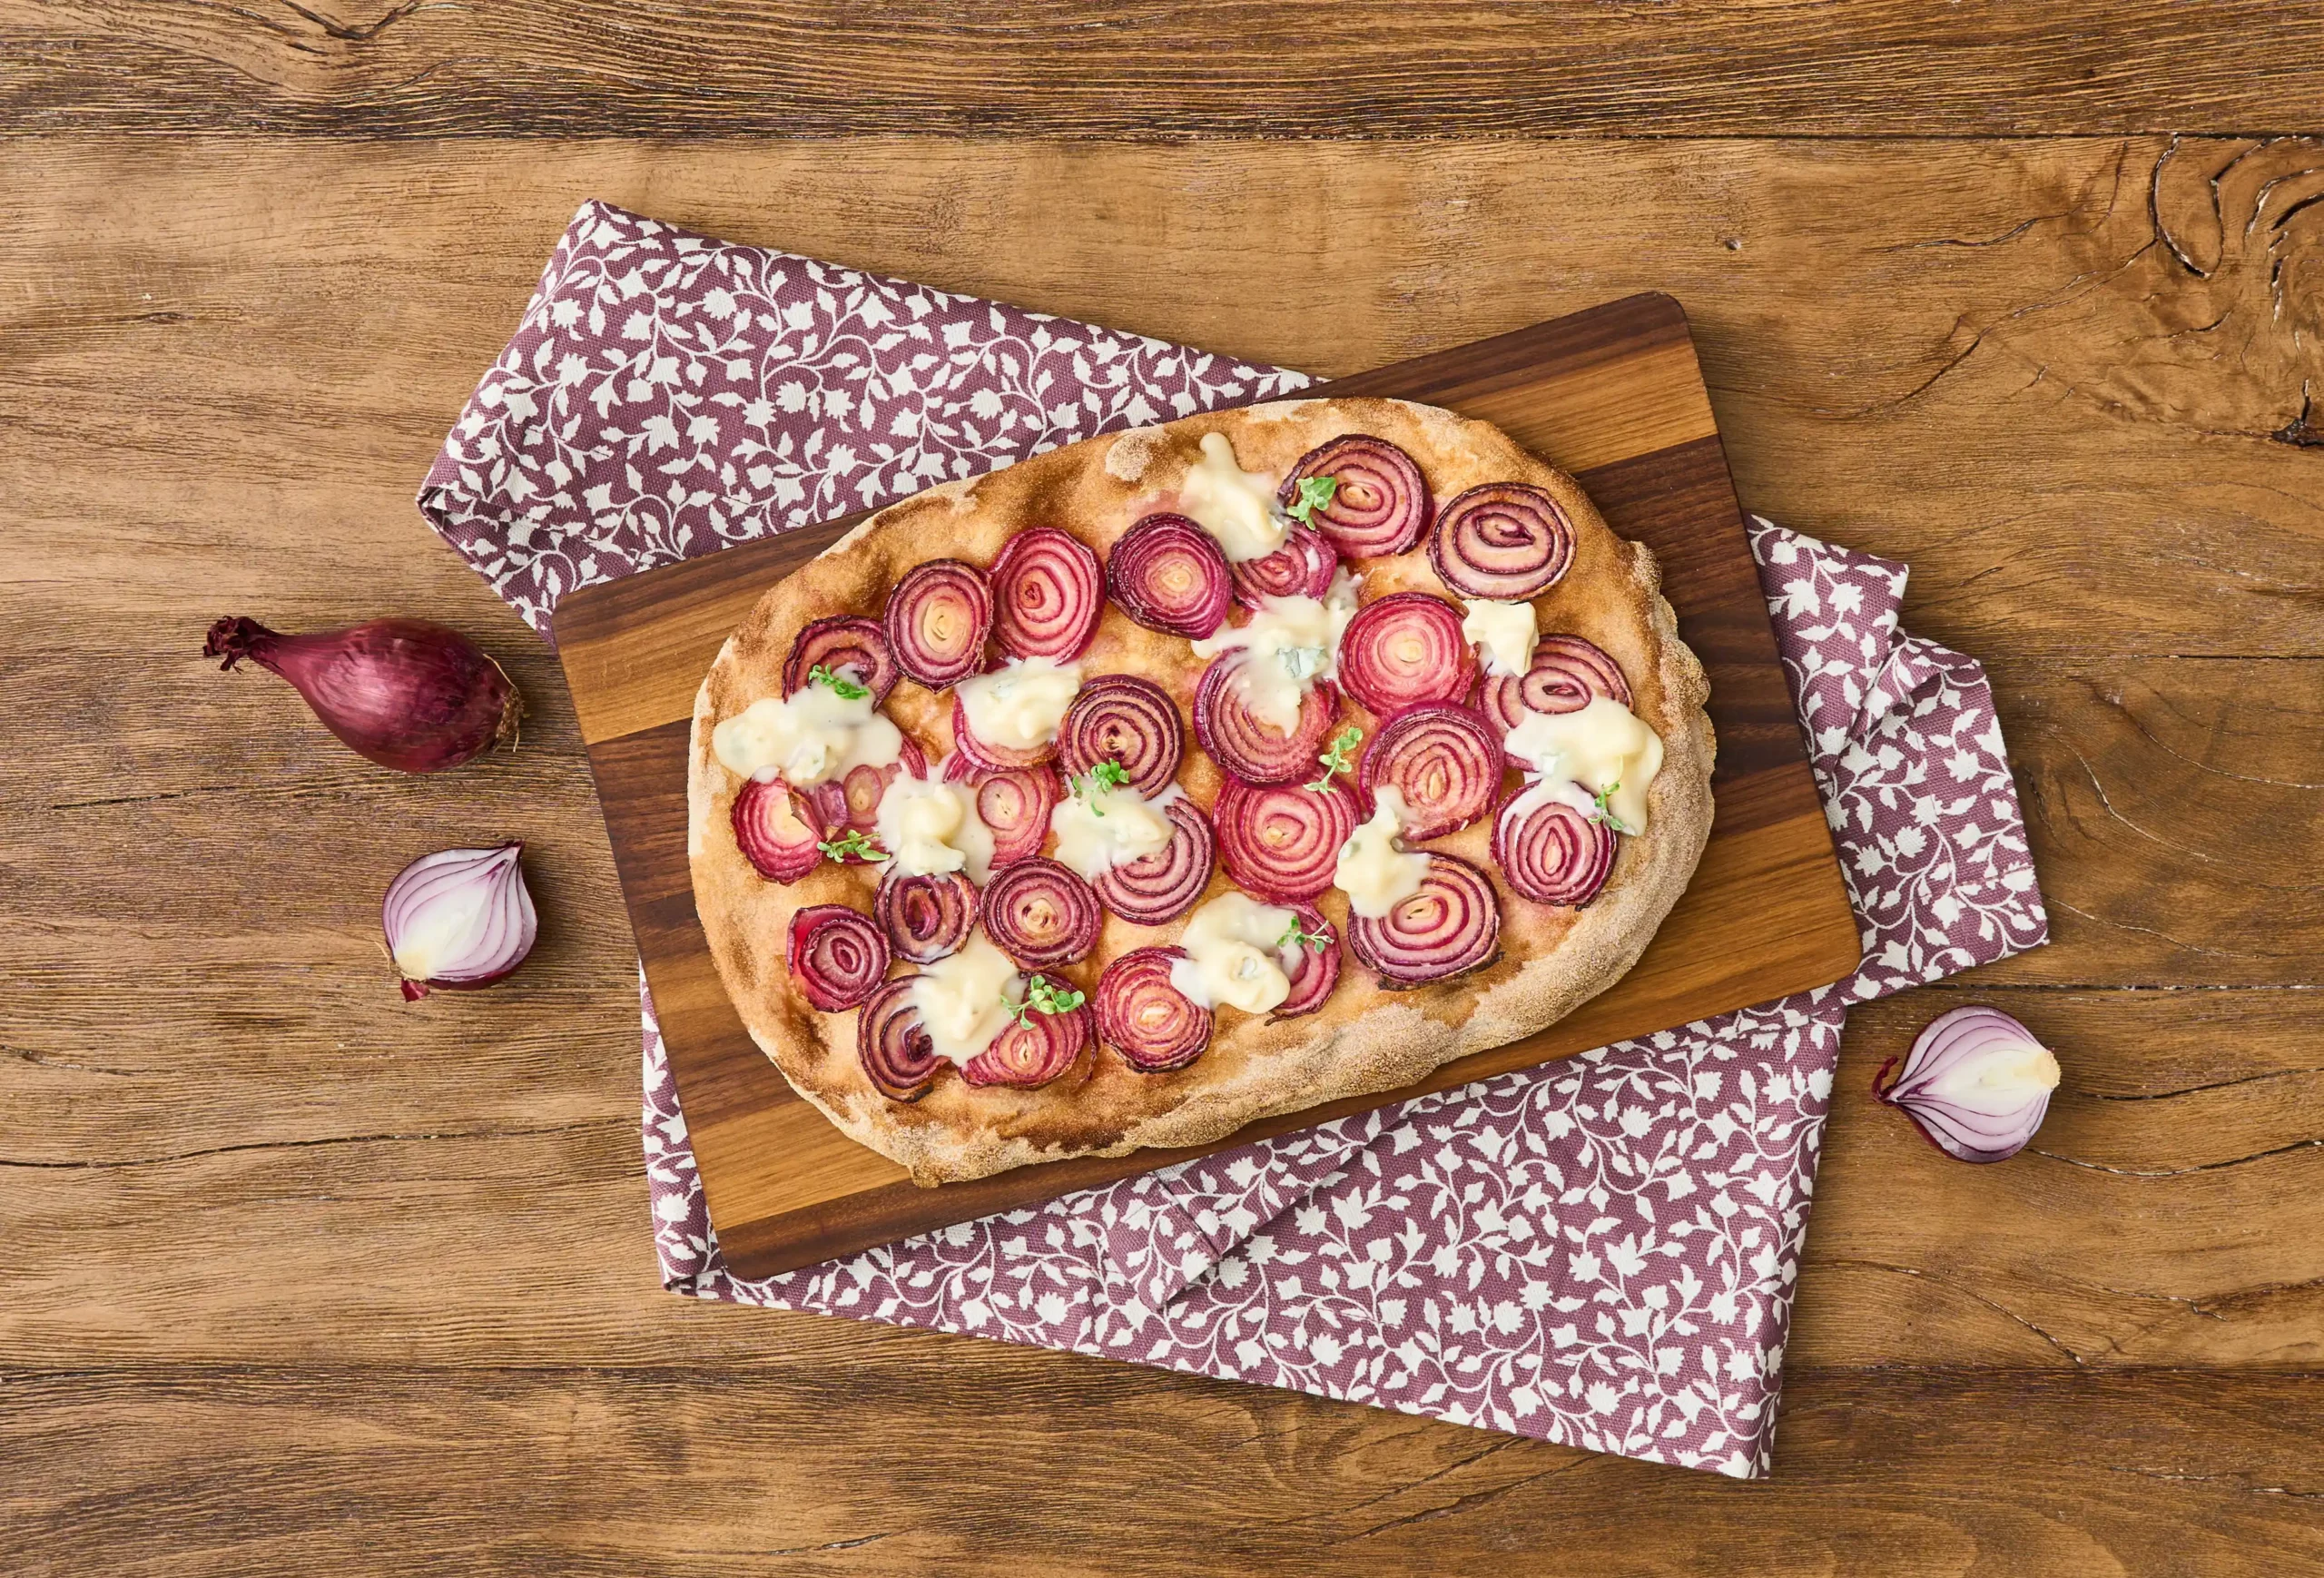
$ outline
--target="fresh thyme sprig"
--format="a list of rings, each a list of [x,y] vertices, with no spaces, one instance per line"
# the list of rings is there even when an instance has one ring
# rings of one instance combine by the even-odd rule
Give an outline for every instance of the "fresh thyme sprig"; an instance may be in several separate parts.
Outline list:
[[[823,665],[816,665],[811,668],[808,678],[811,685],[822,685],[832,691],[842,699],[859,699],[871,694],[870,688],[852,680]]]
[[[1305,525],[1313,526],[1313,515],[1315,510],[1329,508],[1336,493],[1338,483],[1335,476],[1301,478],[1297,487],[1297,498],[1285,507],[1285,513]]]
[[[818,841],[817,848],[834,862],[843,862],[852,855],[873,863],[885,862],[891,857],[881,850],[860,829],[851,828],[842,837],[832,841]]]
[[[1085,992],[1070,988],[1060,988],[1043,976],[1036,975],[1029,982],[1025,998],[1013,1003],[1003,1001],[1011,1018],[1019,1025],[1030,1025],[1029,1014],[1033,1011],[1053,1016],[1070,1012],[1081,1007],[1087,1000]]]
[[[1348,755],[1364,736],[1360,726],[1351,725],[1335,735],[1327,750],[1317,758],[1324,771],[1317,780],[1304,785],[1309,791],[1322,793],[1327,790],[1334,775],[1348,769]]]
[[[1098,795],[1104,790],[1120,786],[1128,781],[1129,774],[1118,760],[1106,760],[1098,763],[1084,774],[1070,778],[1073,794],[1088,804],[1094,815],[1104,816],[1104,810],[1098,803]]]
[[[1609,803],[1611,795],[1620,790],[1621,783],[1618,780],[1593,794],[1594,809],[1590,815],[1592,821],[1603,823],[1619,833],[1632,833],[1633,830],[1627,826],[1611,810]]]
[[[1322,923],[1315,932],[1305,932],[1299,919],[1296,915],[1275,945],[1279,949],[1292,947],[1328,947],[1334,940],[1328,923]]]

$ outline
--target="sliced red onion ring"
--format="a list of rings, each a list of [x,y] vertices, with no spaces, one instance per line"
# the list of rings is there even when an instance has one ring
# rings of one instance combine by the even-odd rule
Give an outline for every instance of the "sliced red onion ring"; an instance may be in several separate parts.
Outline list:
[[[1123,953],[1106,967],[1094,995],[1097,1035],[1135,1070],[1156,1074],[1184,1067],[1199,1058],[1210,1040],[1214,1022],[1212,1011],[1197,1005],[1170,983],[1171,965],[1185,953],[1176,947],[1147,947]]]
[[[956,749],[980,769],[995,772],[1032,767],[1052,759],[1058,748],[1055,740],[1029,748],[992,745],[976,738],[970,725],[966,708],[956,691],[952,708],[951,722]]]
[[[1117,674],[1094,678],[1081,687],[1059,725],[1058,749],[1067,774],[1078,777],[1104,761],[1117,762],[1128,775],[1124,784],[1146,798],[1157,795],[1176,780],[1184,751],[1184,725],[1175,702],[1158,684],[1135,676]]]
[[[992,599],[983,576],[973,567],[956,559],[943,559],[917,565],[899,580],[887,599],[882,626],[898,668],[907,676],[930,688],[942,688],[983,668],[985,643],[993,621]]]
[[[1500,920],[1497,897],[1489,878],[1479,868],[1457,857],[1433,853],[1419,892],[1394,905],[1384,918],[1350,917],[1346,942],[1357,960],[1378,974],[1384,987],[1393,990],[1445,980],[1484,967],[1497,959]]]
[[[1431,537],[1429,554],[1442,581],[1464,597],[1508,601],[1529,600],[1560,580],[1571,567],[1575,550],[1575,529],[1552,496],[1540,488],[1516,483],[1494,483],[1469,488],[1442,508]]]
[[[912,963],[925,965],[953,953],[966,942],[978,914],[979,894],[974,883],[960,872],[916,875],[905,875],[891,867],[881,879],[874,902],[874,912],[895,956]]]
[[[1142,925],[1160,925],[1191,909],[1208,883],[1215,859],[1215,837],[1208,819],[1192,801],[1182,796],[1163,806],[1163,813],[1173,827],[1169,843],[1150,855],[1101,871],[1092,883],[1107,908],[1125,921]]]
[[[1057,528],[1039,527],[1019,531],[1009,538],[988,575],[995,607],[994,636],[1005,652],[1019,657],[1046,656],[1064,662],[1077,657],[1089,646],[1106,599],[1104,574],[1096,552],[1072,536]]]
[[[1088,882],[1060,862],[1035,855],[1015,863],[991,877],[981,897],[981,918],[989,937],[1024,969],[1034,970],[1073,962],[1086,957],[1096,945],[1103,918],[1098,896]]]
[[[1631,692],[1618,664],[1599,647],[1578,636],[1552,635],[1541,638],[1527,673],[1521,676],[1483,676],[1480,678],[1475,705],[1505,734],[1519,726],[1528,710],[1552,715],[1582,710],[1595,694],[1631,706]]]
[[[1411,706],[1460,701],[1467,695],[1475,677],[1475,655],[1462,629],[1463,615],[1454,604],[1429,593],[1408,592],[1390,595],[1363,607],[1349,623],[1342,637],[1338,661],[1339,680],[1358,702],[1382,718]]]
[[[1246,607],[1258,608],[1261,597],[1302,596],[1322,599],[1327,593],[1340,561],[1331,544],[1315,531],[1293,522],[1288,528],[1284,544],[1270,555],[1229,565],[1235,600]]]
[[[926,776],[925,755],[909,736],[902,741],[898,761],[884,767],[860,765],[808,790],[805,798],[821,841],[838,842],[851,828],[874,840],[878,806],[888,786],[901,774]],[[850,853],[842,863],[866,863],[866,856]]]
[[[797,813],[789,786],[781,778],[746,781],[733,802],[731,823],[738,847],[759,874],[772,882],[788,883],[800,880],[822,860],[816,826]]]
[[[1227,773],[1251,784],[1286,783],[1312,774],[1338,712],[1339,691],[1328,681],[1315,681],[1302,699],[1295,729],[1286,735],[1252,711],[1243,688],[1235,679],[1235,670],[1250,656],[1237,648],[1221,654],[1209,664],[1197,685],[1194,712],[1195,731],[1201,745]]]
[[[1335,941],[1329,940],[1298,946],[1296,968],[1287,971],[1291,991],[1283,1003],[1275,1007],[1272,1018],[1278,1020],[1304,1015],[1321,1008],[1334,988],[1339,975],[1341,953]],[[1298,915],[1300,931],[1310,937],[1330,937],[1325,918],[1313,904],[1299,903],[1288,906]]]
[[[1315,898],[1334,884],[1339,853],[1360,821],[1355,794],[1335,778],[1322,791],[1290,785],[1255,787],[1229,779],[1221,790],[1212,813],[1222,863],[1230,880],[1254,896],[1270,904],[1292,904]]]
[[[522,963],[537,940],[538,919],[519,863],[524,844],[517,841],[495,848],[446,850],[422,856],[407,865],[389,884],[382,902],[382,931],[407,1002],[423,998],[431,988],[477,991],[507,976]]]
[[[1874,1096],[1905,1112],[1934,1145],[1958,1159],[1979,1164],[2004,1160],[2026,1148],[2039,1129],[2061,1072],[2054,1056],[2019,1021],[1990,1007],[1970,1006],[1946,1012],[1925,1028],[1904,1060],[1888,1060],[1875,1075]]]
[[[905,1102],[917,1101],[931,1087],[941,1061],[911,998],[911,976],[885,983],[865,1003],[856,1030],[859,1063],[874,1088],[891,1100]]]
[[[1108,581],[1113,598],[1136,623],[1161,633],[1196,638],[1210,636],[1224,621],[1230,603],[1231,579],[1226,561],[1217,541],[1188,517],[1167,513],[1144,517],[1116,542],[1107,566]]]
[[[866,617],[846,616],[814,620],[803,627],[795,640],[783,671],[784,695],[793,695],[808,685],[812,670],[820,666],[837,674],[843,673],[871,690],[875,707],[884,702],[900,676],[894,656],[880,623]]]
[[[887,939],[870,919],[846,905],[830,904],[803,908],[793,915],[790,928],[787,961],[790,972],[813,1008],[836,1012],[862,1004],[879,987],[891,961]]]
[[[1330,440],[1302,458],[1286,475],[1278,497],[1286,507],[1297,499],[1301,479],[1331,476],[1337,483],[1330,504],[1312,513],[1312,524],[1341,554],[1353,557],[1382,557],[1410,551],[1429,525],[1433,511],[1432,496],[1421,468],[1409,454],[1386,439],[1357,433]]]
[[[957,754],[945,761],[943,776],[948,783],[969,782],[975,792],[977,813],[994,838],[990,869],[996,871],[1038,853],[1049,833],[1051,813],[1064,793],[1054,768],[1046,764],[1025,768],[995,771],[978,767],[965,754]]]
[[[1615,861],[1619,843],[1611,828],[1568,801],[1555,798],[1539,785],[1519,793],[1503,806],[1492,838],[1492,857],[1513,892],[1540,904],[1578,908],[1589,903],[1606,883]]]
[[[1367,799],[1384,784],[1398,789],[1407,808],[1402,836],[1414,843],[1464,827],[1484,815],[1498,796],[1505,759],[1500,738],[1482,716],[1463,706],[1434,705],[1410,708],[1395,715],[1378,734],[1363,758],[1359,780]]]
[[[970,1085],[1036,1088],[1049,1084],[1070,1070],[1092,1040],[1092,1012],[1084,1005],[1056,1015],[1033,1010],[1003,1029],[985,1050],[961,1066],[962,1077]],[[1057,977],[1037,975],[1033,978],[1061,992],[1071,989],[1069,983]]]

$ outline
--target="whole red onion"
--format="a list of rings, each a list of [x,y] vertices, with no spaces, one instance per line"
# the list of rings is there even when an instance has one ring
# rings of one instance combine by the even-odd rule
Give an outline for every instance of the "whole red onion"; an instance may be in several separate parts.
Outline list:
[[[456,766],[495,743],[515,744],[522,712],[521,699],[499,666],[458,632],[422,619],[386,618],[329,633],[283,636],[245,616],[216,620],[208,634],[203,656],[222,658],[222,669],[232,669],[246,657],[293,685],[329,729],[350,748],[378,764],[421,774]]]

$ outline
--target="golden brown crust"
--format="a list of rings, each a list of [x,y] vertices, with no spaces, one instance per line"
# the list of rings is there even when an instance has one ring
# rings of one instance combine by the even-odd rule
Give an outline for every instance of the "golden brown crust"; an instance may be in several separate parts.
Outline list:
[[[1679,638],[1650,552],[1611,533],[1578,485],[1489,427],[1425,405],[1370,399],[1279,402],[1086,441],[971,482],[947,484],[887,508],[766,595],[724,646],[697,695],[691,747],[689,854],[698,909],[718,971],[752,1034],[793,1085],[852,1138],[905,1165],[922,1184],[972,1179],[1037,1161],[1215,1141],[1258,1118],[1410,1083],[1450,1060],[1539,1031],[1611,984],[1630,968],[1690,879],[1710,828],[1713,744],[1702,668]],[[1597,899],[1579,912],[1537,906],[1509,893],[1487,854],[1492,818],[1424,846],[1462,855],[1492,873],[1502,896],[1502,957],[1489,968],[1459,980],[1392,992],[1345,955],[1338,987],[1318,1013],[1279,1022],[1222,1007],[1210,1049],[1189,1068],[1166,1076],[1137,1074],[1103,1049],[1043,1090],[975,1089],[946,1071],[919,1103],[893,1103],[870,1086],[855,1060],[856,1013],[818,1014],[792,988],[782,961],[791,914],[811,903],[841,902],[869,912],[877,868],[824,866],[787,887],[760,879],[734,846],[729,817],[736,782],[710,754],[713,725],[781,687],[781,670],[797,630],[814,617],[880,612],[889,587],[913,564],[947,556],[986,566],[1019,528],[1061,526],[1104,553],[1137,518],[1168,507],[1204,433],[1225,432],[1245,468],[1281,474],[1311,448],[1345,432],[1373,433],[1401,445],[1420,462],[1439,503],[1480,482],[1521,480],[1551,491],[1575,524],[1578,548],[1567,576],[1536,601],[1542,631],[1581,634],[1613,656],[1631,682],[1634,709],[1664,740],[1665,765],[1649,790],[1648,833],[1624,840],[1610,880]],[[1187,719],[1202,665],[1186,641],[1141,629],[1108,604],[1084,672],[1135,671],[1162,683]],[[903,681],[887,711],[935,759],[950,747],[949,698]],[[1058,972],[1092,991],[1104,963],[1132,948],[1175,941],[1183,923],[1147,929],[1109,916],[1092,958]],[[1363,562],[1364,600],[1408,588],[1444,594],[1423,545],[1412,555]],[[1207,808],[1221,778],[1189,735],[1181,784]],[[1336,930],[1345,922],[1345,898],[1334,889],[1319,902]],[[1206,899],[1232,886],[1216,873]]]

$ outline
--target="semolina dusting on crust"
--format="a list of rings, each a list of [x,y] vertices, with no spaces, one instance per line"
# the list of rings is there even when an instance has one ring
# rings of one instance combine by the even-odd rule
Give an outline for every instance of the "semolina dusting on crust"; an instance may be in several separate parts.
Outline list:
[[[751,1033],[795,1089],[853,1139],[904,1165],[921,1184],[968,1179],[1039,1161],[1214,1142],[1259,1118],[1407,1085],[1451,1060],[1538,1032],[1615,982],[1632,966],[1690,879],[1710,829],[1713,745],[1703,669],[1679,636],[1652,554],[1610,532],[1578,485],[1488,425],[1409,402],[1366,399],[1285,401],[1087,440],[970,482],[948,483],[883,510],[767,594],[725,643],[696,696],[690,752],[688,851],[697,906],[718,971]],[[1438,503],[1484,481],[1525,481],[1552,493],[1577,529],[1573,567],[1536,602],[1541,631],[1582,635],[1619,662],[1634,690],[1633,709],[1664,741],[1665,763],[1649,793],[1648,833],[1622,839],[1610,881],[1581,911],[1541,907],[1509,892],[1487,853],[1492,817],[1422,846],[1463,856],[1492,874],[1502,901],[1502,954],[1488,968],[1456,980],[1392,991],[1345,953],[1337,989],[1317,1013],[1280,1021],[1222,1007],[1209,1050],[1175,1074],[1140,1075],[1102,1047],[1043,1089],[971,1088],[947,1070],[917,1103],[891,1102],[862,1076],[854,1051],[858,1013],[819,1014],[793,988],[783,964],[790,917],[801,907],[837,902],[870,912],[878,868],[824,864],[793,885],[762,880],[736,848],[729,820],[737,782],[710,754],[714,725],[780,688],[784,658],[803,625],[835,614],[880,615],[888,588],[912,565],[945,556],[988,567],[1014,531],[1039,524],[1064,528],[1104,554],[1137,518],[1175,505],[1177,487],[1207,432],[1225,433],[1244,468],[1281,475],[1312,448],[1344,433],[1371,433],[1403,446],[1421,465]],[[1142,629],[1108,603],[1083,671],[1140,673],[1172,693],[1186,725],[1202,666],[1185,640]],[[935,762],[950,749],[950,697],[903,680],[886,710]],[[1106,962],[1133,948],[1176,942],[1184,922],[1140,928],[1109,915],[1090,959],[1052,972],[1091,992]],[[1396,589],[1445,593],[1422,542],[1413,554],[1360,562],[1365,602]],[[1207,809],[1222,780],[1188,730],[1181,784]],[[1337,935],[1344,931],[1345,897],[1334,889],[1318,901]],[[1346,713],[1372,736],[1374,720],[1350,700]],[[1232,887],[1215,873],[1205,901]]]

